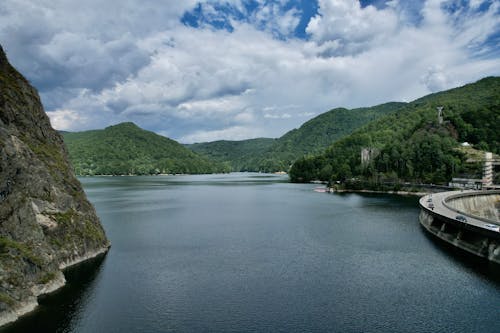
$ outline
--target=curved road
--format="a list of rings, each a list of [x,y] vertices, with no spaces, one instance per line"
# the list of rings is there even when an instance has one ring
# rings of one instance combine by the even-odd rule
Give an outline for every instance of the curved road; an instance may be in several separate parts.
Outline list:
[[[468,225],[486,230],[500,232],[500,221],[494,221],[479,217],[470,215],[465,212],[462,212],[447,206],[444,199],[454,195],[467,195],[468,193],[472,194],[476,191],[446,191],[448,192],[433,193],[422,197],[419,201],[421,207],[435,214],[441,215],[449,219],[455,220],[458,222],[468,224]],[[465,216],[465,221],[460,219]]]

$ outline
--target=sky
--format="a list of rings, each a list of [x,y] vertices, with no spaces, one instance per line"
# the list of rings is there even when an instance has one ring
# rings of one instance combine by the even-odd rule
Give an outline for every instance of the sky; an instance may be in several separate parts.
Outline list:
[[[317,115],[336,107],[354,108],[375,105],[390,101],[410,101],[430,93],[463,85],[485,77],[500,75],[500,0],[492,0],[182,0],[1,0],[0,5],[0,41],[10,61],[38,90],[53,127],[59,130],[78,131],[104,128],[121,122],[132,121],[141,127],[184,143],[280,136]]]

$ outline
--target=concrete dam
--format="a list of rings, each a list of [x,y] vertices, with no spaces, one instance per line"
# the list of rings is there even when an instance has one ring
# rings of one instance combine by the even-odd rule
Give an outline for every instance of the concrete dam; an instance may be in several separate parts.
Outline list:
[[[446,202],[446,203],[457,211],[462,212],[468,213],[470,215],[477,216],[492,220],[494,223],[500,221],[499,213],[500,203],[500,194],[490,193],[479,193],[475,195],[457,196],[459,197],[450,196]]]
[[[430,233],[444,241],[475,255],[500,264],[500,191],[450,191],[425,195],[419,201],[421,209],[419,220],[422,226]]]

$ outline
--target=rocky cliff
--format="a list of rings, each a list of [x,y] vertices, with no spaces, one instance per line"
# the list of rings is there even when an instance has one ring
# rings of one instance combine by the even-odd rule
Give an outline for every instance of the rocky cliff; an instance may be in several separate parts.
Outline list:
[[[57,289],[66,282],[60,269],[107,251],[109,243],[93,207],[88,201],[68,162],[67,152],[61,137],[51,126],[48,118],[43,109],[37,92],[22,75],[11,66],[0,45],[0,325],[14,320],[20,315],[33,309],[37,304],[37,296]]]

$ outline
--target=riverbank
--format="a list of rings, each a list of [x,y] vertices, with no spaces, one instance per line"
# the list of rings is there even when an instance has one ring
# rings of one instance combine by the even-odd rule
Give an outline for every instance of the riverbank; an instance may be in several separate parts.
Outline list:
[[[428,194],[430,192],[424,192],[402,191],[389,191],[369,190],[365,189],[361,190],[347,189],[335,189],[331,188],[326,192],[331,193],[365,193],[386,194],[393,194],[397,195],[414,196],[423,196]]]
[[[444,185],[413,183],[384,182],[382,183],[377,182],[361,181],[347,181],[344,183],[337,182],[324,185],[328,192],[335,193],[364,193],[387,194],[392,194],[408,196],[422,196],[427,194],[453,190],[451,187]]]

